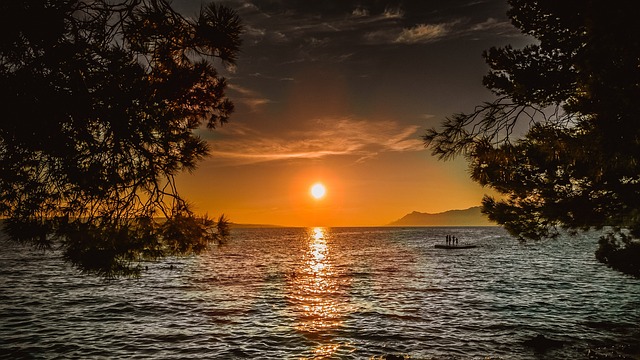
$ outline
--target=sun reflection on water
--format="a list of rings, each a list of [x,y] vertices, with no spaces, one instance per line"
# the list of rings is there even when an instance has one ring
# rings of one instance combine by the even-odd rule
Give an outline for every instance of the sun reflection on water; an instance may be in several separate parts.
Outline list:
[[[320,227],[309,229],[307,240],[309,246],[291,279],[288,297],[297,317],[295,328],[306,336],[317,340],[321,338],[324,340],[313,350],[314,357],[329,357],[336,352],[341,345],[339,342],[327,342],[327,337],[318,335],[324,335],[342,326],[343,318],[351,311],[345,289],[350,284],[350,279],[334,266],[332,259],[336,250],[331,243],[331,237],[328,229]]]

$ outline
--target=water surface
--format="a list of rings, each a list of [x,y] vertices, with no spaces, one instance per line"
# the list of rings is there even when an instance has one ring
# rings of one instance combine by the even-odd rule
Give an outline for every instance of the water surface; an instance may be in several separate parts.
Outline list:
[[[228,243],[199,256],[150,263],[140,279],[105,280],[80,274],[61,261],[55,252],[41,253],[3,242],[0,254],[0,353],[10,358],[183,358],[312,359],[316,358],[363,359],[390,354],[406,355],[414,359],[483,359],[487,357],[509,359],[588,358],[588,349],[601,348],[627,349],[640,342],[640,281],[606,268],[593,258],[598,236],[593,234],[532,243],[518,243],[499,228],[307,228],[235,229]],[[477,244],[478,248],[461,250],[434,249],[433,244],[443,243],[446,234],[456,235],[463,244]],[[546,350],[529,346],[528,341],[539,334],[556,341],[555,347]]]

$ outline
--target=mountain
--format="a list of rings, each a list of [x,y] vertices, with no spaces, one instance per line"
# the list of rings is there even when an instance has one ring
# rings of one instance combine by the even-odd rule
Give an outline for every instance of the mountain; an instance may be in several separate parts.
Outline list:
[[[452,210],[440,213],[433,214],[427,213],[423,213],[415,211],[387,225],[389,226],[491,226],[496,224],[489,221],[485,215],[480,212],[481,207],[478,206],[463,210]]]

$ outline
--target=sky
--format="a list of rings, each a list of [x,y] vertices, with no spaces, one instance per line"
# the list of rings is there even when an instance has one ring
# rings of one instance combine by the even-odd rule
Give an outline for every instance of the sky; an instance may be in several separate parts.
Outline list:
[[[234,223],[294,226],[377,226],[387,224],[413,211],[433,213],[478,206],[484,194],[495,194],[470,180],[464,158],[443,162],[432,156],[421,139],[427,128],[436,127],[449,115],[473,110],[474,106],[494,98],[482,85],[482,76],[489,70],[481,55],[486,48],[511,44],[517,48],[529,41],[508,21],[506,0],[360,0],[234,0],[221,2],[236,10],[244,24],[243,43],[236,66],[219,69],[229,82],[227,94],[237,107],[228,124],[211,131],[203,130],[198,134],[210,143],[211,153],[192,173],[181,174],[177,180],[181,195],[189,200],[197,212],[217,216],[223,213]],[[173,0],[173,7],[187,16],[195,16],[203,3],[199,0]],[[317,182],[324,184],[327,194],[319,200],[310,195],[310,187]]]

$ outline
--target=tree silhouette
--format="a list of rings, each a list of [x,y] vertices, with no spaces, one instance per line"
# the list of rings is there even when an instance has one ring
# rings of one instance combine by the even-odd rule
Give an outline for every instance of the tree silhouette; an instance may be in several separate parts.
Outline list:
[[[216,221],[196,216],[177,192],[174,176],[181,171],[191,171],[208,152],[207,144],[193,132],[204,125],[211,129],[226,122],[234,106],[225,96],[226,80],[214,69],[214,61],[223,66],[232,66],[239,51],[241,26],[239,18],[231,9],[213,4],[202,8],[197,19],[184,18],[164,0],[13,0],[0,2],[0,182],[0,212],[4,218],[5,231],[14,239],[41,247],[61,246],[66,259],[82,269],[108,275],[137,273],[142,260],[173,254],[182,255],[202,251],[210,241],[219,241],[229,233],[224,216]]]
[[[538,1],[510,0],[511,9],[508,13],[514,25],[537,41],[519,50],[510,46],[489,49],[482,54],[490,68],[482,83],[496,95],[496,100],[476,107],[473,112],[454,115],[444,121],[441,128],[428,130],[424,137],[425,143],[436,156],[445,160],[461,154],[467,158],[472,179],[501,193],[501,199],[483,198],[483,211],[517,237],[534,239],[557,236],[559,227],[572,231],[606,228],[595,256],[601,261],[619,270],[640,276],[640,246],[636,240],[640,235],[640,127],[637,122],[640,111],[640,42],[640,23],[631,2],[610,3],[596,0]]]

